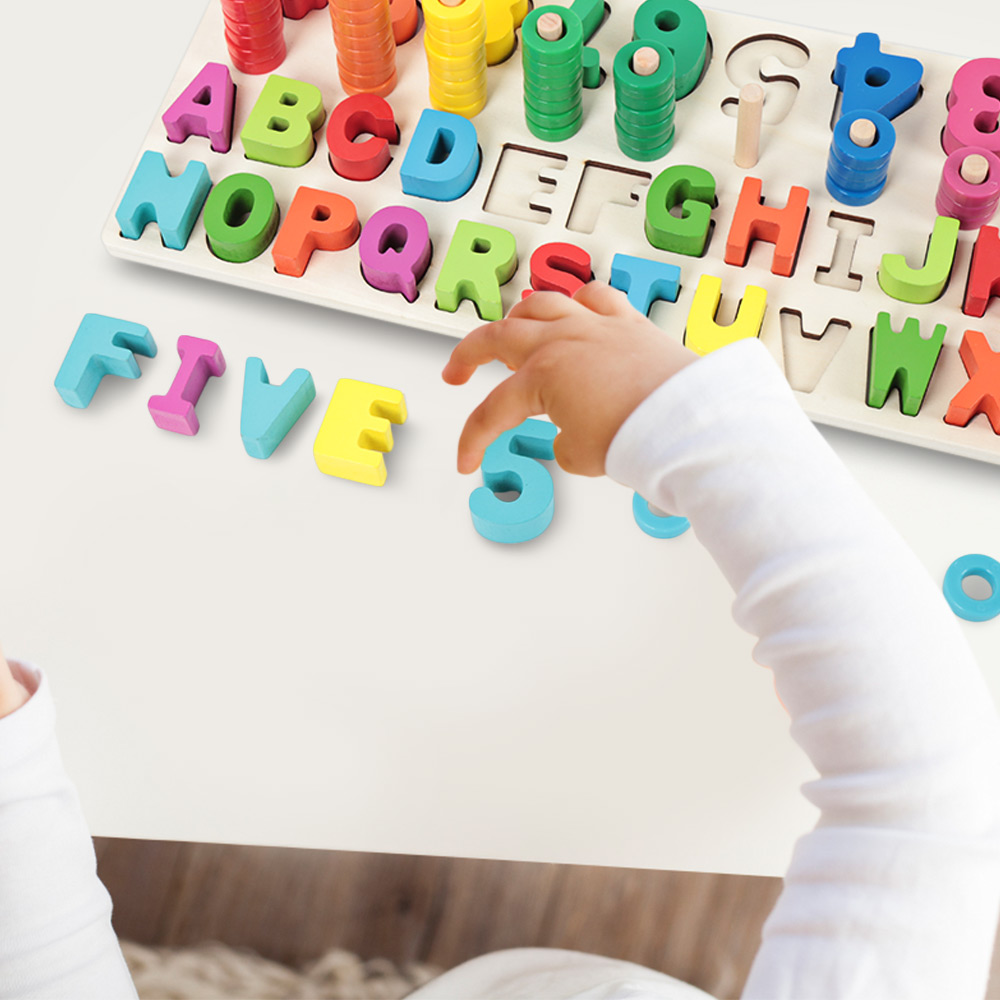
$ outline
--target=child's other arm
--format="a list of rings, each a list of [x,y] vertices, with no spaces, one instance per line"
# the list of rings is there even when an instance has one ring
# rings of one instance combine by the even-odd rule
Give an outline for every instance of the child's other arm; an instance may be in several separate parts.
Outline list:
[[[0,655],[0,998],[51,998],[55,1000],[109,1000],[136,995],[110,922],[111,900],[97,877],[93,846],[73,787],[63,769],[55,737],[55,713],[45,678],[27,666],[8,662]]]
[[[693,363],[678,364],[678,347],[606,288],[586,286],[573,302],[535,293],[511,311],[512,319],[482,328],[457,347],[444,375],[448,381],[466,381],[476,364],[496,357],[517,370],[471,417],[460,442],[459,468],[470,472],[493,437],[528,416],[546,411],[561,430],[557,459],[571,471],[606,472],[663,510],[685,515],[734,588],[736,623],[759,638],[754,657],[774,671],[777,689],[791,716],[791,731],[821,775],[803,791],[822,811],[818,827],[800,839],[744,994],[764,998],[978,998],[984,993],[1000,901],[1000,738],[992,700],[953,616],[917,559],[859,488],[800,408],[766,350],[757,341],[739,342]],[[578,385],[590,426],[563,400]]]
[[[914,554],[870,502],[798,406],[772,360],[758,342],[744,342],[707,357],[647,399],[623,427],[608,456],[608,473],[632,486],[659,508],[685,514],[733,586],[735,622],[759,638],[754,658],[773,670],[777,690],[790,715],[792,736],[807,753],[820,775],[803,792],[822,812],[816,828],[799,841],[744,993],[753,998],[855,997],[894,1000],[981,998],[985,992],[1000,900],[1000,747],[994,704],[954,616]]]
[[[30,696],[29,692],[23,683],[15,677],[0,649],[0,720],[12,713],[26,703]]]

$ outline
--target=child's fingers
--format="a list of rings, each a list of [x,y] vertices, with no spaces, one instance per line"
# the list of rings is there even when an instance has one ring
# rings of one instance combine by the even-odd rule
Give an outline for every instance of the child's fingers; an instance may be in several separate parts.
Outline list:
[[[463,429],[458,446],[458,471],[463,474],[473,472],[480,464],[486,448],[503,432],[518,426],[527,418],[544,412],[539,393],[537,381],[528,370],[511,376],[494,389],[470,415]]]
[[[559,431],[553,442],[554,458],[561,469],[571,474],[592,477],[601,476],[605,473],[604,463],[608,442],[596,439],[591,435],[582,435],[578,432],[569,434],[565,431]]]
[[[573,300],[561,292],[549,291],[535,291],[530,295],[518,301],[508,312],[508,318],[521,318],[545,321],[562,319],[574,312]]]
[[[629,302],[625,294],[605,283],[594,280],[582,286],[573,296],[573,301],[599,314],[609,316],[627,316],[631,318],[636,312]]]
[[[545,330],[544,325],[536,321],[515,317],[486,324],[473,330],[457,344],[442,373],[443,380],[454,385],[465,384],[479,366],[498,359],[515,371],[520,368],[526,358],[536,349]]]

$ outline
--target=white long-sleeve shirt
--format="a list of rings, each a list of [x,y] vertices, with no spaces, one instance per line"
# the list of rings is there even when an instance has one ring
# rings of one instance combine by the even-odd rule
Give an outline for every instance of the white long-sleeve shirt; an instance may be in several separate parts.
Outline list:
[[[758,639],[754,658],[774,672],[777,691],[791,718],[791,732],[820,775],[802,791],[822,811],[816,827],[800,839],[745,988],[748,999],[979,1000],[984,996],[1000,902],[1000,729],[990,694],[952,612],[912,552],[872,504],[801,410],[763,344],[749,339],[732,344],[686,367],[646,399],[620,428],[607,455],[606,472],[660,509],[684,515],[735,590],[734,620]],[[692,995],[686,985],[630,964],[567,952],[524,949],[483,957],[453,970],[414,994],[412,1000],[641,997],[681,999]]]
[[[115,1000],[137,996],[111,925],[111,899],[97,876],[94,850],[75,791],[64,770],[56,739],[54,706],[45,676],[30,666],[12,662],[11,668],[32,695],[25,705],[0,721],[0,998],[44,998],[48,1000]]]
[[[607,472],[661,509],[684,514],[735,590],[734,617],[759,639],[754,657],[774,671],[777,690],[791,717],[791,732],[820,773],[803,791],[821,809],[820,821],[799,842],[745,990],[748,998],[903,1000],[981,1000],[1000,906],[1000,727],[987,688],[941,592],[897,534],[872,505],[801,411],[769,355],[758,342],[742,340],[683,369],[648,398],[623,425],[608,452]],[[92,848],[56,751],[51,703],[44,681],[26,706],[0,722],[0,997],[134,996],[110,929],[108,896],[96,879]],[[634,997],[683,999],[706,995],[662,974],[623,962],[558,950],[521,949],[475,958],[415,992],[412,1000],[488,1000]]]

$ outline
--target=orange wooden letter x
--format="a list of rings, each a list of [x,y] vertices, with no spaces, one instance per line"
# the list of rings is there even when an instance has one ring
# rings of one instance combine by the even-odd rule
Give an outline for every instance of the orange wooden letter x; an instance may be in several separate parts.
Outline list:
[[[995,433],[1000,435],[1000,353],[992,350],[984,334],[976,330],[966,330],[959,349],[960,356],[970,380],[951,400],[944,421],[955,426],[966,426],[976,414],[981,413],[986,415]]]

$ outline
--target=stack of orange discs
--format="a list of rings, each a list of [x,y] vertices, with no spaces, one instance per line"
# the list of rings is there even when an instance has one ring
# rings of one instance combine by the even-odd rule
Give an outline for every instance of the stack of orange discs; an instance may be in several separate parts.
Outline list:
[[[390,0],[390,14],[394,36],[397,46],[401,45],[413,37],[419,24],[419,11],[415,0]]]
[[[283,62],[286,52],[283,34],[284,22],[281,0],[221,0],[225,24],[225,37],[234,67],[241,72],[252,74],[268,73],[275,69]]]
[[[389,0],[330,0],[329,6],[337,55],[338,72],[342,86],[348,94],[371,93],[385,98],[396,85],[395,53],[396,47],[390,15]]]

